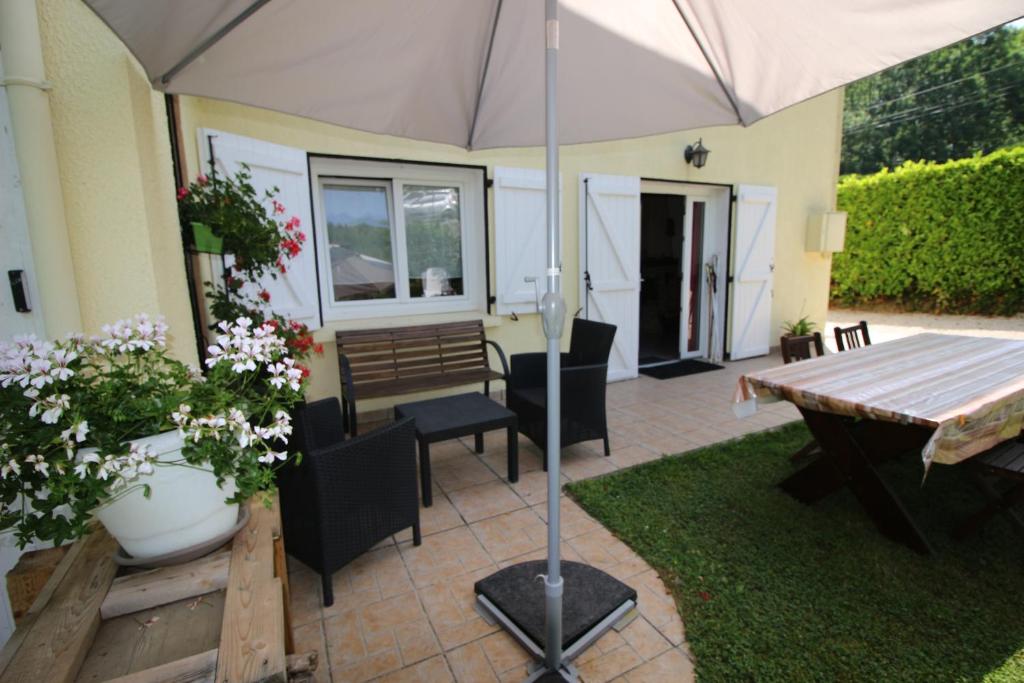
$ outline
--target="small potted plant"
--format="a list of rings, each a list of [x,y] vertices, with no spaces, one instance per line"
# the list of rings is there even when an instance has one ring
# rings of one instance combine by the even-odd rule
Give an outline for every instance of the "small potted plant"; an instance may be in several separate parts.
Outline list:
[[[786,337],[795,336],[804,336],[812,334],[816,327],[815,323],[809,320],[809,316],[804,316],[795,321],[785,321],[782,327]]]
[[[274,484],[274,471],[289,460],[285,448],[292,428],[288,410],[301,399],[303,375],[274,324],[255,324],[246,318],[220,324],[215,343],[208,349],[207,374],[167,356],[166,326],[162,321],[141,316],[104,327],[102,336],[87,338],[80,335],[53,342],[28,337],[0,344],[0,529],[14,529],[21,547],[36,538],[59,543],[85,535],[96,516],[131,557],[144,558],[176,552],[220,536],[237,522],[239,503]]]

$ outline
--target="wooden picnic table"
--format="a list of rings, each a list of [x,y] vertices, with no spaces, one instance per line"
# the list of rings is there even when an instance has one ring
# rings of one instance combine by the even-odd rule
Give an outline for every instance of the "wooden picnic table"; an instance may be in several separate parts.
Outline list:
[[[786,399],[797,406],[823,452],[821,457],[782,483],[783,488],[799,499],[810,503],[840,488],[848,486],[883,533],[922,552],[931,552],[929,543],[874,466],[907,451],[920,451],[926,469],[933,463],[954,464],[970,458],[1020,434],[1024,415],[1024,341],[927,333],[746,374],[738,382],[736,401]]]

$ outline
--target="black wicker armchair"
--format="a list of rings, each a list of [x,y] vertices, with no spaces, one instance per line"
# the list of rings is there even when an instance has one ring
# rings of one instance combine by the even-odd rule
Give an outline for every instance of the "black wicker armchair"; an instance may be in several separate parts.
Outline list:
[[[421,543],[419,520],[414,422],[410,419],[399,421],[358,437],[344,440],[340,403],[335,397],[304,405],[296,412],[292,445],[303,454],[300,465],[280,468],[278,477],[286,551],[321,574],[324,606],[333,604],[332,574],[390,535],[411,526],[415,546]]]
[[[581,319],[573,319],[569,353],[561,353],[561,447],[565,447],[582,441],[603,439],[605,456],[610,455],[605,404],[608,362],[616,329],[614,325]],[[546,469],[546,355],[542,353],[525,353],[511,355],[511,369],[507,393],[507,406],[518,415],[520,432],[528,437],[544,451]]]

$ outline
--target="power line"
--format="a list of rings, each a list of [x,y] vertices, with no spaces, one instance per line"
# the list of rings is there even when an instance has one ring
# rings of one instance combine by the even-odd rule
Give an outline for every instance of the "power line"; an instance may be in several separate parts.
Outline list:
[[[864,108],[865,111],[875,109],[887,104],[930,92],[951,86],[972,79],[1012,67],[1024,67],[1024,63],[1011,63],[985,71],[978,72],[950,81],[899,96],[891,99],[873,103]]]
[[[925,103],[892,112],[845,128],[844,132],[852,131],[859,128],[875,126],[879,124],[903,118],[907,115],[922,111],[928,111],[949,106],[954,106],[966,101],[984,104],[984,100],[980,100],[972,94],[966,98],[950,102],[949,101],[932,103]],[[989,90],[984,96],[991,97],[1003,92],[1014,89],[1016,86],[1024,84],[1024,78]]]
[[[866,130],[913,122],[922,118],[941,114],[973,104],[984,104],[976,100],[968,98],[948,106],[936,107],[921,107],[904,110],[904,113],[922,112],[913,116],[893,117],[876,122],[867,123],[844,130],[842,135],[847,136]],[[989,98],[1005,98],[1009,92],[1015,88],[1016,84],[1010,84],[989,93]]]

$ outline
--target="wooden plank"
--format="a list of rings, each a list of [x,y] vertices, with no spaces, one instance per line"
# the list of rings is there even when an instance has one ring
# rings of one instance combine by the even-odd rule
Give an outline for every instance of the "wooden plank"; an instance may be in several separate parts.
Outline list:
[[[114,578],[117,568],[112,558],[118,544],[102,529],[97,529],[82,541],[83,547],[36,619],[17,652],[0,677],[0,683],[43,681],[50,683],[62,683],[74,680],[100,625],[100,606]]]
[[[233,683],[267,682],[286,683],[286,658],[284,644],[283,592],[281,580],[273,576],[273,538],[280,526],[276,496],[270,510],[257,501],[249,501],[251,514],[248,524],[234,537],[217,666],[217,681],[229,681]]]
[[[145,670],[218,648],[226,593],[222,590],[103,621],[77,677],[77,683],[96,683]]]
[[[404,394],[430,389],[438,389],[456,387],[478,382],[501,379],[502,375],[494,371],[480,370],[476,370],[469,372],[453,372],[422,377],[414,377],[382,382],[372,382],[361,385],[358,390],[358,396],[363,399]]]
[[[0,652],[0,675],[4,672],[11,661],[17,653],[39,615],[48,603],[56,589],[62,581],[81,552],[85,544],[80,541],[72,544],[62,560],[54,571],[49,580],[19,623],[11,637]]]
[[[295,654],[295,647],[290,608],[290,586],[283,537],[279,532],[274,534],[274,575],[281,580],[284,624],[285,652],[289,656]]]
[[[106,619],[142,610],[226,588],[231,552],[225,551],[184,564],[116,578],[101,606],[101,616]]]
[[[214,683],[218,650],[212,649],[204,652],[141,671],[110,679],[106,683]]]

